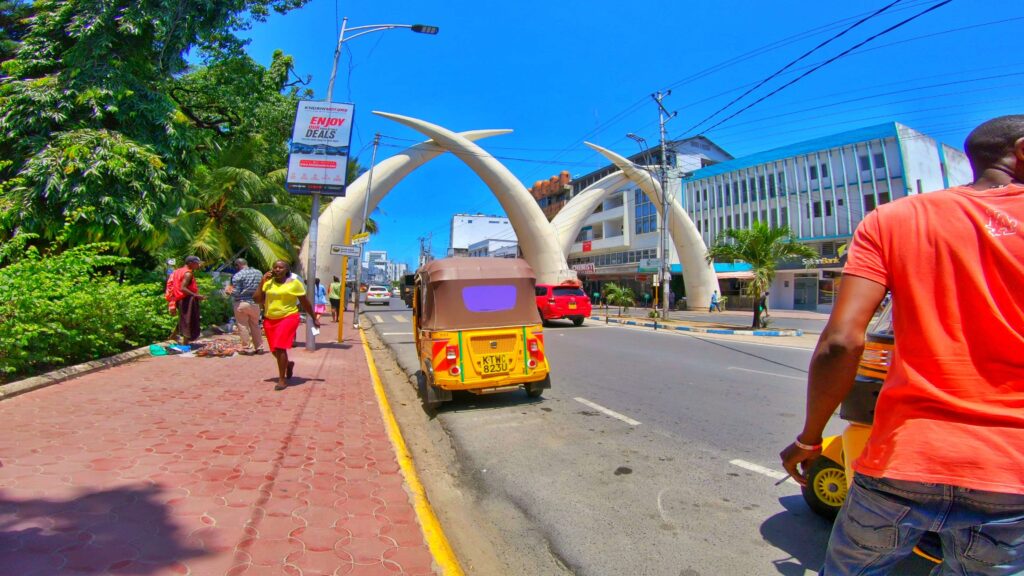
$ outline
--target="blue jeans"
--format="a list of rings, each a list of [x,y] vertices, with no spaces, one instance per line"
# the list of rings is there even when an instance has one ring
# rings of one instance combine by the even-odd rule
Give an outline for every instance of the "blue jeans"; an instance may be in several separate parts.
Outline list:
[[[869,477],[856,473],[854,482],[833,528],[825,561],[819,576],[862,576],[885,575],[911,552],[924,533],[930,531],[938,534],[942,543],[943,563],[935,568],[931,575],[1010,576],[1024,573],[1024,495],[989,492],[938,484],[928,484]]]

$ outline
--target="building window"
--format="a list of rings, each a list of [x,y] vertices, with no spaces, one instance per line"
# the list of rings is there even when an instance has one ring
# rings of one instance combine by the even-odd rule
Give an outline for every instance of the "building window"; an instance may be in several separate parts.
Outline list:
[[[825,216],[830,217],[833,215],[833,206],[831,201],[825,201],[824,205],[825,207]]]
[[[635,210],[635,233],[642,234],[651,232],[657,230],[657,221],[656,210],[653,204],[647,196],[640,190],[634,190]]]
[[[879,169],[884,168],[886,165],[885,153],[881,152],[876,152],[873,156],[875,169]]]
[[[749,217],[749,213],[744,212],[743,217],[743,227],[745,228],[749,228],[750,222]]]
[[[885,204],[889,202],[890,202],[890,197],[889,192],[881,192],[878,194],[879,198],[879,204]]]
[[[738,204],[739,202],[739,189],[740,187],[738,183],[737,185],[733,186],[732,193],[732,204]]]
[[[837,205],[841,207],[844,206],[844,199],[841,198],[837,200]]]
[[[785,226],[789,226],[788,207],[780,207],[780,221],[781,225]]]
[[[818,178],[818,167],[816,166],[810,166],[809,169],[810,179],[813,180],[817,180]]]
[[[864,201],[865,212],[868,212],[874,209],[876,206],[874,197],[870,194],[863,195]]]
[[[861,171],[869,171],[871,168],[870,161],[867,155],[859,155],[859,163]]]
[[[771,176],[767,176],[767,187],[769,192],[769,196],[773,198],[776,197],[776,185],[775,178]]]

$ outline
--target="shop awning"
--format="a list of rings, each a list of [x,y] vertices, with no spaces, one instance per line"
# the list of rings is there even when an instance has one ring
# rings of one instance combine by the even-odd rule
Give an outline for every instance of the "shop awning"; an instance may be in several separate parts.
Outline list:
[[[753,272],[748,270],[749,271],[741,271],[721,272],[716,274],[719,280],[724,279],[739,279],[748,280],[753,278]]]

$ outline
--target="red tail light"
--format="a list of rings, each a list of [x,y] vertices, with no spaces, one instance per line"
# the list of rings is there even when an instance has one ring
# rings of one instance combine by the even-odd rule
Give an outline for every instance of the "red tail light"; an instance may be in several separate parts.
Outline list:
[[[527,362],[529,368],[535,368],[540,361],[543,361],[543,354],[540,343],[543,337],[538,334],[536,338],[529,338],[527,342],[527,347],[530,357]]]
[[[452,345],[446,346],[446,360],[452,361],[458,359],[459,349],[458,351],[458,346]]]
[[[550,305],[554,305],[556,302],[555,298],[554,297],[550,297],[548,298],[548,302]]]
[[[529,339],[528,346],[529,350],[531,354],[536,354],[539,350],[539,342],[535,339]]]

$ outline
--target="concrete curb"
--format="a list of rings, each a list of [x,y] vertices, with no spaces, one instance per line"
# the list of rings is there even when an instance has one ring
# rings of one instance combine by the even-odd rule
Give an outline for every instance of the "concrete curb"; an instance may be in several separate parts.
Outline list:
[[[728,329],[681,326],[661,323],[660,327],[665,330],[687,332],[727,335],[738,335],[767,337],[790,336],[801,336],[805,333],[799,329],[774,330]],[[606,322],[633,326],[655,328],[656,323],[640,320],[610,319]],[[591,316],[590,320],[605,321],[605,317]]]
[[[0,401],[5,400],[29,392],[64,382],[73,378],[103,369],[120,365],[145,356],[149,356],[149,344],[141,347],[108,357],[76,365],[55,370],[47,373],[22,380],[0,385]],[[201,332],[201,338],[227,332],[219,326],[220,332],[209,328]],[[164,347],[175,343],[170,341],[153,342]]]
[[[6,384],[0,386],[0,401],[5,400],[32,391],[64,382],[73,378],[103,369],[126,363],[141,357],[149,355],[149,345],[108,357],[77,365],[59,369],[45,374]]]

